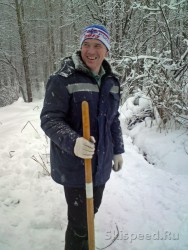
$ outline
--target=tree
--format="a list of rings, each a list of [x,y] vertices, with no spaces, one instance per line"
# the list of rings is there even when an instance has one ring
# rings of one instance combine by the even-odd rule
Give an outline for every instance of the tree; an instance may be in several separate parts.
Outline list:
[[[95,23],[105,25],[110,32],[111,42],[110,60],[115,69],[121,75],[122,93],[122,101],[139,89],[143,91],[152,98],[154,104],[157,108],[164,122],[174,117],[177,120],[182,120],[174,116],[181,117],[187,115],[187,61],[188,53],[187,49],[188,19],[188,2],[185,0],[166,0],[160,1],[138,0],[134,1],[126,0],[53,0],[32,0],[28,1],[20,0],[0,0],[1,9],[0,22],[1,22],[0,29],[1,34],[0,41],[1,67],[0,71],[1,85],[7,93],[11,90],[11,86],[17,85],[16,89],[23,93],[28,101],[28,95],[34,95],[47,81],[48,76],[52,74],[60,66],[62,57],[68,56],[80,47],[79,42],[80,33],[83,27]],[[28,81],[30,87],[25,87]]]
[[[17,20],[18,27],[20,40],[22,57],[24,70],[25,76],[26,85],[27,95],[27,100],[28,102],[32,102],[32,98],[31,81],[29,67],[29,53],[27,48],[27,44],[26,35],[24,27],[24,10],[23,1],[21,1],[15,0],[15,4]]]

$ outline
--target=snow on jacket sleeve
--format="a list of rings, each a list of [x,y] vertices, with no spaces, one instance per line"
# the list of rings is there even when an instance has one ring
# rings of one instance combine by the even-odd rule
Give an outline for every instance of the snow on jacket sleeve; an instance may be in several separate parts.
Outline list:
[[[111,130],[112,138],[114,145],[114,154],[120,154],[124,153],[124,145],[123,140],[121,127],[119,117],[119,112],[117,112],[117,115],[115,117],[111,126]]]
[[[41,126],[47,136],[61,149],[65,151],[70,154],[74,155],[74,148],[75,142],[79,135],[73,130],[71,128],[67,123],[69,106],[69,101],[70,97],[62,76],[54,75],[49,78],[47,85],[43,108],[41,114]]]

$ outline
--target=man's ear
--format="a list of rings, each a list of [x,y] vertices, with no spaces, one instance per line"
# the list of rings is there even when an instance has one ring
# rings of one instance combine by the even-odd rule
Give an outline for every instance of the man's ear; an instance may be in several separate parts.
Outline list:
[[[107,49],[105,56],[106,57],[110,56],[109,55],[109,51]]]

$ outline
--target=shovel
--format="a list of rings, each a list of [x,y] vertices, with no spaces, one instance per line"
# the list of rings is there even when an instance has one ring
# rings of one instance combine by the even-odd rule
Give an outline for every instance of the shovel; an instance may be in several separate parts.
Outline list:
[[[85,180],[86,194],[87,218],[88,234],[88,238],[89,250],[95,250],[95,241],[94,222],[94,214],[93,195],[93,189],[92,172],[92,168],[91,159],[84,159],[85,167]],[[88,140],[90,140],[90,127],[89,110],[89,106],[87,101],[83,101],[82,104],[82,115],[83,133],[83,137]]]

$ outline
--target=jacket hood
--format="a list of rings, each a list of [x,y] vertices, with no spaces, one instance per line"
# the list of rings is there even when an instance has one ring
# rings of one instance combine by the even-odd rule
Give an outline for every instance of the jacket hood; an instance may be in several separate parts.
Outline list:
[[[76,71],[80,71],[85,73],[89,75],[92,75],[92,73],[82,60],[81,57],[81,51],[77,51],[70,57],[68,57],[64,58],[61,64],[61,68],[55,73],[65,77],[67,77],[74,73]],[[120,78],[119,77],[118,73],[114,71],[109,63],[106,59],[104,59],[102,65],[106,73],[106,74],[110,75],[111,74],[115,76],[116,78]]]

